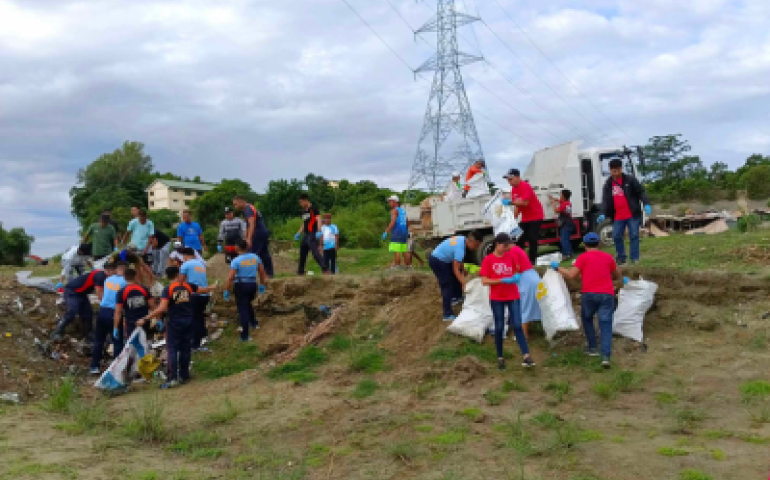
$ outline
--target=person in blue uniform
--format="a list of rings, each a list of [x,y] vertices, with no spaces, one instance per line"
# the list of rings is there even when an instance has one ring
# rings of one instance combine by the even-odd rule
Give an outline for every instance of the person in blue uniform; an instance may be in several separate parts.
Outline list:
[[[473,251],[479,248],[483,238],[479,231],[471,231],[466,237],[460,236],[454,236],[445,240],[431,253],[428,262],[438,281],[442,296],[443,312],[443,321],[451,321],[455,319],[452,309],[452,304],[460,301],[463,295],[465,280],[463,263],[466,253],[466,248]]]
[[[258,293],[262,294],[265,290],[268,276],[261,260],[256,254],[249,252],[249,247],[247,241],[241,241],[237,246],[239,255],[231,262],[229,276],[224,294],[225,301],[229,301],[231,288],[235,296],[241,330],[241,341],[246,342],[252,340],[249,336],[249,328],[256,329],[258,324],[252,303]]]

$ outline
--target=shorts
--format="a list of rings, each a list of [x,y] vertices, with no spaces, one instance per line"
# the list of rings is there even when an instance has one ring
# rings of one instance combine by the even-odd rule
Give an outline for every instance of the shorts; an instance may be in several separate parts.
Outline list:
[[[389,252],[394,253],[407,253],[409,252],[407,243],[403,243],[391,242],[389,244]]]

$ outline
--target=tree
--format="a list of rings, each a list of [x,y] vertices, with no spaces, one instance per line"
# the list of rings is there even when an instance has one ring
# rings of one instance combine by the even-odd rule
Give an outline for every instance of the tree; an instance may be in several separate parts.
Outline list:
[[[249,184],[241,180],[236,179],[230,180],[226,179],[221,181],[219,185],[210,191],[192,201],[190,206],[195,216],[196,221],[201,224],[203,228],[214,226],[218,226],[224,216],[224,211],[225,207],[232,207],[232,200],[235,195],[240,195],[246,198],[249,203],[257,203],[259,196],[254,192]]]
[[[770,165],[756,165],[751,167],[742,174],[740,181],[745,187],[751,199],[765,199],[770,197]]]
[[[283,223],[288,219],[299,215],[300,208],[298,204],[298,198],[303,191],[302,184],[299,180],[294,179],[290,180],[281,179],[269,182],[267,190],[260,203],[260,211],[271,224]]]
[[[167,209],[159,209],[159,210],[148,211],[148,217],[153,223],[156,228],[161,230],[168,235],[174,236],[170,233],[175,232],[175,226],[179,224],[181,220],[178,213],[175,211]]]
[[[0,264],[5,265],[10,265],[23,266],[25,257],[29,255],[31,251],[31,247],[35,237],[27,234],[23,228],[15,228],[5,232],[0,222]]]
[[[648,145],[643,147],[643,151],[645,159],[645,180],[649,181],[662,180],[667,180],[666,175],[669,165],[682,159],[691,149],[689,143],[681,138],[682,134],[672,134],[661,136],[655,136],[649,139]]]

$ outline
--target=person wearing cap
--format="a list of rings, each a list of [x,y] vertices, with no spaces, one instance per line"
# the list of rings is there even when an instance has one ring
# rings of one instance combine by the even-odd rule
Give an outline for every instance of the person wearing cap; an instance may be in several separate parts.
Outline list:
[[[553,211],[557,216],[557,223],[559,230],[561,249],[563,260],[571,259],[573,255],[571,240],[571,236],[576,230],[572,216],[571,191],[567,189],[563,189],[558,198],[550,196],[548,197],[552,207]]]
[[[97,261],[102,259],[118,249],[118,236],[115,228],[110,223],[110,216],[103,213],[100,217],[100,221],[89,226],[80,244],[91,244],[93,258]]]
[[[104,285],[104,293],[101,300],[96,322],[90,369],[90,374],[99,374],[105,343],[108,338],[112,338],[113,350],[113,358],[115,358],[121,353],[123,345],[123,335],[122,329],[114,328],[114,321],[117,297],[118,293],[127,283],[124,277],[126,266],[126,262],[118,262],[116,265],[115,273],[106,279]]]
[[[466,173],[465,184],[463,188],[463,198],[466,197],[470,189],[470,185],[468,184],[473,177],[478,174],[483,174],[486,167],[486,162],[482,159],[478,159],[469,167]]]
[[[609,161],[611,176],[607,180],[603,188],[602,205],[603,214],[597,218],[597,225],[602,223],[607,217],[613,221],[613,239],[616,251],[616,259],[618,264],[623,265],[627,260],[624,241],[625,233],[628,229],[631,262],[636,263],[640,258],[640,250],[639,233],[643,218],[643,212],[648,216],[652,215],[652,207],[644,189],[638,180],[634,177],[623,173],[623,162],[619,158]]]
[[[461,176],[459,172],[453,172],[451,181],[447,185],[443,198],[444,201],[451,201],[462,198],[462,187],[460,181]]]
[[[567,279],[574,279],[582,275],[582,286],[581,317],[588,345],[585,352],[590,356],[597,356],[601,355],[603,368],[610,368],[610,362],[612,347],[612,330],[615,305],[615,290],[614,281],[628,282],[627,278],[622,277],[615,261],[611,255],[599,250],[600,238],[595,232],[586,234],[583,240],[587,251],[579,256],[571,268],[561,268],[558,262],[552,262],[551,267]],[[597,342],[594,324],[594,316],[598,317],[601,340],[601,351],[597,351]]]
[[[393,268],[397,269],[401,267],[401,259],[403,254],[404,264],[405,268],[411,267],[411,255],[408,248],[408,241],[409,233],[407,217],[405,209],[400,206],[399,198],[394,194],[387,200],[391,209],[391,222],[382,236],[383,241],[387,239],[388,233],[392,237],[389,246],[389,252],[394,253],[394,261]]]
[[[515,207],[514,214],[517,219],[521,213],[521,220],[519,225],[523,232],[516,244],[523,249],[525,244],[528,244],[528,254],[530,261],[534,263],[537,257],[539,236],[541,227],[544,217],[544,211],[542,205],[534,191],[528,182],[522,180],[518,169],[510,169],[507,174],[502,177],[508,181],[511,188],[510,199],[504,199],[503,203],[507,205],[512,205]]]
[[[55,288],[60,288],[74,278],[83,274],[90,255],[91,245],[85,244],[81,244],[73,246],[64,253],[61,258],[62,270],[60,276],[60,281]]]
[[[233,206],[237,209],[242,211],[247,225],[246,230],[245,238],[249,246],[250,251],[260,258],[267,274],[272,279],[274,275],[274,270],[272,258],[269,247],[269,241],[270,233],[267,227],[264,217],[256,207],[246,201],[245,197],[239,195],[233,196]]]
[[[305,275],[305,269],[308,253],[312,255],[324,274],[328,274],[328,267],[325,263],[319,247],[319,241],[322,236],[321,230],[322,224],[322,220],[319,212],[316,208],[310,201],[306,192],[299,195],[299,203],[302,209],[302,216],[303,222],[298,233],[294,237],[295,241],[301,241],[300,248],[300,256],[298,266],[298,275]]]
[[[149,247],[149,238],[155,231],[153,222],[147,218],[147,213],[144,209],[134,207],[132,211],[136,208],[136,218],[132,219],[127,226],[126,239],[126,243],[130,243],[136,246],[139,253],[146,262],[151,263],[146,260]]]
[[[520,249],[512,250],[511,246],[514,242],[507,233],[499,233],[494,240],[493,251],[483,259],[479,274],[483,284],[490,287],[490,305],[493,313],[495,328],[495,344],[498,357],[498,367],[501,371],[506,368],[503,352],[503,342],[505,335],[505,310],[508,309],[509,317],[509,324],[513,331],[523,357],[522,366],[532,368],[535,364],[530,355],[527,340],[522,328],[520,295],[517,285],[521,279],[521,273],[519,272],[520,256],[526,259],[524,252]]]
[[[466,248],[472,251],[479,249],[484,236],[479,232],[473,229],[466,237],[460,236],[454,236],[445,240],[434,249],[428,260],[429,265],[437,279],[441,291],[444,321],[452,321],[456,318],[452,310],[452,305],[461,302],[466,281],[463,263],[466,253]]]
[[[232,207],[225,207],[225,219],[221,222],[218,237],[218,251],[222,252],[224,250],[226,263],[230,263],[238,255],[237,246],[240,241],[247,238],[246,223],[240,218],[236,218]]]
[[[339,247],[339,229],[336,225],[332,223],[332,217],[330,213],[323,214],[321,231],[322,235],[322,246],[324,261],[332,275],[336,274],[338,270],[337,259],[337,255]]]

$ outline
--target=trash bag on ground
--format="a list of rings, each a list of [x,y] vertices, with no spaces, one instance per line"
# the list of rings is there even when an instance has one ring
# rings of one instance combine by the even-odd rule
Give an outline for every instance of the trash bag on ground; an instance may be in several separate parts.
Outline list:
[[[127,388],[134,375],[139,372],[138,368],[140,360],[151,353],[144,330],[141,328],[136,328],[126,344],[123,350],[108,368],[94,384],[94,388],[110,391],[115,391]]]
[[[579,325],[571,301],[569,291],[565,282],[561,275],[550,268],[545,274],[540,285],[537,296],[541,311],[542,317],[542,325],[548,341],[552,341],[555,335],[560,332],[579,330]]]
[[[472,279],[466,286],[465,300],[463,304],[463,309],[456,319],[448,326],[447,331],[452,333],[470,338],[481,344],[488,328],[493,325],[493,317],[489,301],[489,287],[483,285],[481,279]]]
[[[465,183],[470,187],[467,194],[466,198],[476,198],[488,195],[490,194],[489,190],[489,186],[486,177],[483,173],[478,173]]]
[[[658,287],[655,283],[641,279],[637,281],[631,281],[620,290],[618,296],[618,306],[615,312],[613,320],[613,333],[625,337],[629,338],[641,343],[643,340],[643,322],[646,314],[653,304]]]

